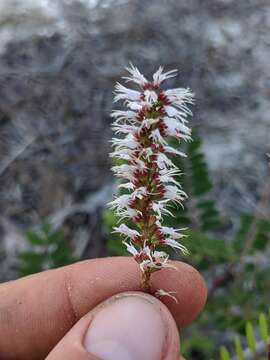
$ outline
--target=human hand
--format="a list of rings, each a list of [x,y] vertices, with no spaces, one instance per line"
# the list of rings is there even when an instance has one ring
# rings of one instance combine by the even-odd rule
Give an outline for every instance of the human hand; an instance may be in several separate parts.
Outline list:
[[[206,287],[199,273],[189,265],[179,262],[174,262],[175,269],[164,269],[152,276],[152,288],[176,292],[178,303],[168,297],[163,297],[160,301],[150,295],[140,292],[140,272],[137,265],[131,257],[115,257],[84,261],[76,264],[30,276],[0,285],[0,359],[33,360],[39,359],[56,360],[115,360],[174,360],[179,359],[180,347],[177,326],[181,329],[195,319],[205,304],[206,298]]]

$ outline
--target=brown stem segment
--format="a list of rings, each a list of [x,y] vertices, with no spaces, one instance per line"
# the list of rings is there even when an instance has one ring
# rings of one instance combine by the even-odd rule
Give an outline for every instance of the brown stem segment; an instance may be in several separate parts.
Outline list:
[[[151,273],[149,271],[145,271],[142,275],[141,282],[141,287],[142,291],[147,293],[151,293],[150,279]]]

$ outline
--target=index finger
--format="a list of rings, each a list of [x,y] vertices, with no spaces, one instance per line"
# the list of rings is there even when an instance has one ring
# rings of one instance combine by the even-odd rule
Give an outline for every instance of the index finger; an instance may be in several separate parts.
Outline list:
[[[126,257],[114,257],[86,261],[58,269],[45,272],[0,285],[0,358],[7,359],[43,359],[48,353],[73,325],[84,315],[101,302],[117,293],[135,290],[140,290],[140,270],[132,258]],[[153,289],[162,289],[166,291],[175,291],[178,301],[178,305],[171,298],[160,298],[169,308],[179,326],[184,326],[193,320],[201,310],[206,300],[206,288],[204,282],[198,272],[189,265],[179,262],[174,262],[175,269],[165,269],[154,274],[152,280]]]

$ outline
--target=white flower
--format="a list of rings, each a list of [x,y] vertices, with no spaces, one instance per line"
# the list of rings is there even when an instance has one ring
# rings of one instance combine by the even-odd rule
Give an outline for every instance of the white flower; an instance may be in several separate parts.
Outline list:
[[[179,229],[175,229],[171,227],[169,227],[161,226],[160,229],[161,233],[165,235],[169,235],[171,238],[176,240],[181,238],[185,237],[185,235],[179,232],[187,229],[185,228]]]
[[[178,155],[182,157],[186,157],[187,156],[186,154],[182,152],[177,150],[174,148],[170,146],[164,146],[164,151],[170,154],[174,155]]]
[[[184,255],[188,255],[189,253],[189,252],[186,247],[180,244],[180,243],[173,239],[169,238],[168,238],[164,240],[164,244],[165,244],[173,248],[174,248],[178,249],[182,251]]]
[[[173,216],[173,214],[166,208],[167,202],[167,201],[162,200],[164,201],[154,202],[152,204],[152,210],[156,213],[157,219],[162,219],[162,215],[164,214]]]
[[[186,140],[190,140],[191,139],[190,134],[191,136],[191,130],[186,126],[182,123],[177,120],[177,119],[166,117],[165,116],[163,120],[167,129],[166,130],[166,131],[169,137],[170,136],[180,137]]]
[[[128,134],[132,132],[133,130],[134,132],[134,126],[125,124],[117,124],[113,126],[112,125],[112,130],[117,134],[121,133],[126,134]]]
[[[158,123],[159,121],[159,119],[158,119],[147,118],[143,120],[141,124],[141,128],[145,127],[145,128],[149,129],[152,125]]]
[[[115,151],[111,153],[110,152],[110,157],[117,158],[124,160],[129,160],[127,161],[131,160],[131,155],[132,153],[130,149],[126,148],[121,148],[123,149]]]
[[[126,247],[128,252],[130,252],[133,256],[137,256],[138,254],[138,250],[131,244],[124,241],[123,242],[123,243]]]
[[[178,106],[186,103],[193,104],[194,102],[194,95],[189,89],[183,88],[174,88],[176,89],[171,89],[164,91],[165,96],[168,98],[173,105]]]
[[[169,117],[178,117],[179,111],[173,107],[169,105],[165,106],[164,107],[164,108]]]
[[[153,79],[154,85],[155,85],[159,86],[163,81],[169,78],[176,76],[177,72],[177,70],[176,69],[168,71],[168,72],[163,73],[163,68],[161,65],[158,70],[153,74]]]
[[[128,134],[124,139],[113,138],[112,140],[112,144],[114,145],[116,150],[121,149],[129,148],[130,149],[135,149],[139,145],[138,143],[132,134]]]
[[[137,117],[137,113],[134,111],[129,110],[127,111],[114,110],[111,115],[111,117],[115,119],[114,125],[115,124],[123,123],[127,122],[131,124],[135,124],[137,122],[136,115]]]
[[[123,165],[114,166],[113,165],[112,170],[115,174],[117,176],[121,178],[126,179],[131,181],[134,179],[133,172],[134,166],[129,165],[125,164],[121,164]]]
[[[131,198],[130,199],[130,195],[125,194],[123,195],[122,195],[117,198],[109,203],[109,206],[113,209],[117,210],[117,211],[122,209],[124,208],[128,208],[128,204]]]
[[[138,217],[136,216],[140,216],[143,214],[139,211],[128,207],[125,209],[120,209],[116,210],[117,215],[120,217],[120,220],[128,219],[132,219]]]
[[[159,143],[163,145],[167,144],[166,140],[163,137],[160,133],[159,129],[158,128],[154,130],[151,133],[150,137],[155,143]]]
[[[159,153],[157,156],[157,158],[156,162],[159,168],[159,169],[163,169],[176,168],[176,167],[170,159],[163,153]]]
[[[145,187],[140,187],[138,188],[133,192],[131,196],[133,197],[131,198],[135,198],[142,199],[146,194],[147,196],[147,191]]]
[[[133,101],[128,101],[127,99],[126,103],[127,107],[128,107],[132,110],[136,111],[140,111],[141,110],[143,105]]]
[[[140,99],[140,92],[127,88],[119,83],[117,83],[115,87],[116,95],[114,99],[115,101],[116,102],[120,100],[127,100],[136,101]]]
[[[153,151],[151,147],[148,147],[140,149],[139,155],[137,156],[141,157],[145,157],[149,162],[150,155],[151,156],[153,155]]]
[[[171,200],[175,202],[180,203],[187,198],[187,194],[182,190],[180,189],[176,186],[170,185],[166,185],[165,188],[165,192],[164,197],[167,199]]]
[[[143,273],[149,269],[153,269],[170,268],[176,269],[173,265],[168,263],[169,255],[166,253],[162,251],[157,251],[151,252],[150,248],[146,245],[139,254],[138,252],[135,256],[140,256],[144,259],[140,264],[140,268]]]
[[[118,227],[114,227],[114,232],[117,232],[123,235],[132,239],[137,238],[135,237],[140,236],[140,234],[139,232],[135,230],[130,228],[124,224],[122,224]]]
[[[159,298],[166,296],[172,298],[178,305],[178,301],[177,298],[172,294],[176,294],[176,292],[172,291],[170,291],[168,292],[162,289],[160,289],[156,291],[155,294],[156,297]]]
[[[130,64],[130,67],[127,67],[126,69],[130,74],[132,76],[126,77],[123,78],[127,80],[135,83],[142,87],[148,82],[147,80],[133,64]]]
[[[126,182],[128,183],[123,183],[118,186],[118,188],[122,188],[130,190],[134,190],[135,185],[131,182]]]
[[[149,105],[151,106],[152,105],[156,102],[157,102],[158,98],[158,96],[156,92],[152,90],[145,90],[144,92],[145,102]]]

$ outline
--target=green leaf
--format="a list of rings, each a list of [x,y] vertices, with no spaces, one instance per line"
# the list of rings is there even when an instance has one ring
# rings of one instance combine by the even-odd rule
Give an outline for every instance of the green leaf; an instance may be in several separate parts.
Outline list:
[[[115,236],[111,236],[109,240],[107,242],[107,248],[110,254],[116,256],[130,256],[130,254],[131,253],[127,252],[126,248],[123,244],[120,238],[116,238]]]
[[[40,245],[44,244],[44,240],[40,237],[38,233],[33,231],[28,231],[27,234],[27,240],[28,240],[30,244],[35,245]]]
[[[111,210],[105,210],[103,213],[103,220],[108,228],[111,228],[115,226],[117,222],[117,217],[113,211]]]
[[[42,271],[46,267],[54,268],[57,267],[67,265],[75,261],[75,259],[72,255],[72,252],[69,246],[65,240],[63,230],[54,230],[51,224],[45,223],[41,225],[40,230],[34,231],[29,231],[27,234],[27,240],[30,246],[30,250],[22,253],[20,256],[21,264],[21,274],[26,275]]]
[[[52,230],[52,225],[46,222],[41,225],[41,230],[45,235],[49,236]]]
[[[205,234],[206,233],[190,230],[186,232],[188,236],[187,238],[183,238],[182,242],[186,245],[192,254],[200,254],[201,257],[212,257],[213,261],[220,262],[227,261],[232,258],[232,253],[230,247],[225,243],[223,239],[213,238]]]
[[[21,269],[21,273],[23,276],[33,274],[42,271],[42,267],[44,259],[44,255],[42,254],[37,254],[33,252],[25,252],[20,255],[21,262],[22,264]]]
[[[231,360],[230,354],[229,353],[225,346],[222,346],[220,349],[220,356],[221,360]]]
[[[262,340],[267,344],[268,342],[268,324],[267,319],[264,313],[260,313],[259,318],[259,327]]]
[[[241,217],[240,223],[240,227],[235,237],[232,242],[232,246],[235,252],[238,253],[240,252],[243,246],[243,244],[248,233],[250,229],[251,225],[254,220],[254,216],[249,214],[242,214]]]
[[[238,336],[235,336],[235,340],[234,338],[236,352],[238,359],[239,360],[245,360],[244,358],[244,354],[242,346],[240,340]]]
[[[255,354],[256,352],[256,341],[254,333],[253,324],[252,326],[251,322],[247,322],[246,327],[246,336],[248,345],[251,352]]]
[[[183,355],[185,358],[190,359],[192,358],[192,353],[196,352],[201,354],[202,358],[208,358],[207,354],[212,353],[213,351],[214,344],[212,339],[206,336],[193,334],[193,335],[189,334],[186,338],[185,335],[181,340],[181,351]]]

